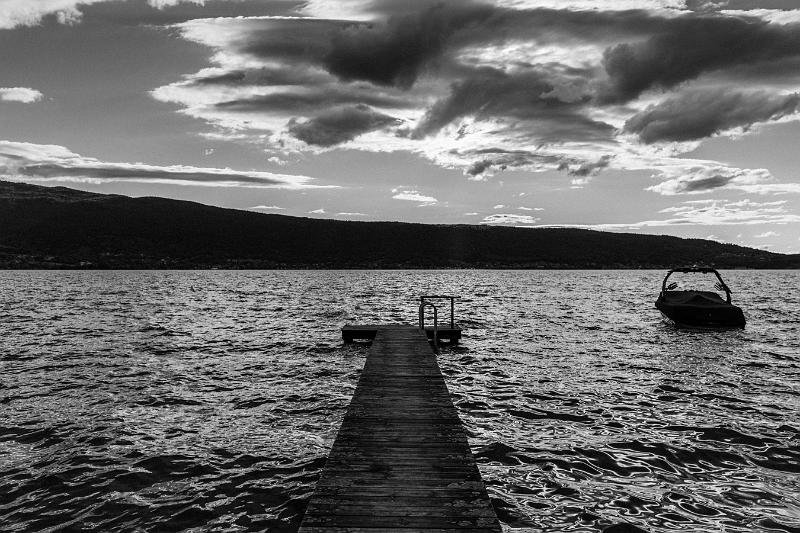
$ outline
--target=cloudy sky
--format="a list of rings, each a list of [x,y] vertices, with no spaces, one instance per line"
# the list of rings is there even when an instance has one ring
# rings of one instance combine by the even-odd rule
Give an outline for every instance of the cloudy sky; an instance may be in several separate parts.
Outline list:
[[[0,0],[0,178],[34,183],[60,185],[101,192],[172,197],[255,211],[327,218],[534,226],[566,226],[707,238],[784,252],[800,252],[800,4],[797,0],[133,0]]]

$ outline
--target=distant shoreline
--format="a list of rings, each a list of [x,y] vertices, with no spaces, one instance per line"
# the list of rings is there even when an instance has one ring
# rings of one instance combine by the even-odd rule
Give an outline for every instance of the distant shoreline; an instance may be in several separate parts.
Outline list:
[[[490,269],[553,270],[664,269],[676,266],[705,265],[723,269],[800,269],[800,254],[788,255],[701,239],[686,239],[672,236],[609,232],[572,228],[524,228],[478,225],[440,225],[394,222],[360,222],[304,218],[220,208],[192,202],[153,197],[136,198],[90,193],[62,187],[45,187],[0,180],[0,269],[161,270],[267,270]]]
[[[284,267],[218,267],[196,266],[154,268],[150,267],[110,267],[48,266],[7,266],[0,264],[0,271],[69,271],[73,272],[134,271],[166,272],[213,271],[313,271],[362,271],[367,272],[376,271],[516,271],[664,271],[677,265],[630,267],[617,267],[613,266],[595,267],[567,266],[563,267],[506,267],[502,266],[470,267],[340,267],[333,266],[323,267],[288,266]],[[783,271],[800,270],[800,266],[788,266],[786,267],[719,267],[729,271]]]

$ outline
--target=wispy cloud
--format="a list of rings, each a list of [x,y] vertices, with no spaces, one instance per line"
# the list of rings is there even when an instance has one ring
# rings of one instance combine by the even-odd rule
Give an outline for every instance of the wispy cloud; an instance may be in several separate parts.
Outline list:
[[[565,227],[612,231],[638,230],[650,228],[717,226],[739,226],[778,225],[800,223],[800,216],[790,210],[786,201],[758,202],[747,199],[735,201],[707,199],[709,200],[691,200],[672,207],[663,209],[659,212],[669,216],[665,218],[625,223],[576,224],[546,224],[537,227]],[[779,236],[775,231],[768,231],[754,237],[763,238]],[[706,238],[718,240],[713,234]],[[744,235],[740,234],[736,238],[741,240]]]
[[[792,212],[788,207],[786,201],[762,202],[757,202],[747,199],[735,201],[710,199],[708,200],[691,200],[672,207],[662,209],[659,213],[668,214],[668,218],[630,223],[598,224],[584,227],[603,230],[631,229],[651,227],[690,226],[710,226],[784,224],[800,222],[800,216]]]
[[[41,92],[35,89],[20,87],[9,87],[5,88],[0,88],[0,101],[26,103],[33,103],[41,100],[44,96]]]
[[[34,26],[40,24],[45,17],[52,16],[61,24],[79,24],[83,18],[83,8],[95,4],[106,2],[116,2],[120,0],[0,0],[0,29],[10,29],[22,26]],[[179,4],[185,3],[203,6],[207,0],[147,0],[147,5],[153,8],[162,9],[173,7]],[[224,1],[238,2],[242,0],[216,0],[217,2]]]
[[[29,182],[94,183],[131,182],[193,186],[295,189],[329,188],[334,186],[313,184],[314,179],[306,176],[278,174],[255,171],[238,171],[230,169],[204,168],[182,165],[161,166],[138,163],[110,163],[77,154],[62,146],[0,141],[0,175],[7,179]]]
[[[194,4],[201,5],[205,4],[206,0],[147,0],[148,4],[154,7],[159,9],[163,9],[168,7],[172,7],[182,3],[190,3]]]
[[[745,192],[766,195],[800,194],[800,183],[760,183],[762,184],[746,185],[740,185],[737,188]]]
[[[261,210],[285,210],[285,208],[279,206],[273,205],[270,206],[266,205],[258,205],[250,208],[250,209]]]
[[[696,194],[705,193],[720,189],[734,189],[755,191],[769,185],[775,179],[767,169],[743,169],[710,164],[694,166],[690,163],[686,166],[679,163],[673,167],[666,167],[661,169],[660,177],[665,180],[647,189],[663,195]]]
[[[493,214],[483,218],[482,223],[485,224],[495,224],[518,225],[533,225],[539,222],[542,219],[528,215],[510,214]]]
[[[438,200],[434,197],[422,194],[417,190],[400,187],[392,189],[393,199],[404,201],[416,202],[427,205],[437,204]]]

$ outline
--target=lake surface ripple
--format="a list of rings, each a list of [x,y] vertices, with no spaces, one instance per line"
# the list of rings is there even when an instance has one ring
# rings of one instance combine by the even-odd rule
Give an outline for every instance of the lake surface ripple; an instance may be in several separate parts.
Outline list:
[[[800,274],[796,271],[734,271],[725,275],[749,322],[745,331],[685,332],[664,325],[653,305],[664,273],[656,271],[497,271],[39,272],[0,272],[0,530],[5,531],[296,531],[356,384],[367,348],[342,345],[339,329],[345,322],[415,322],[415,299],[422,293],[460,294],[456,318],[466,329],[463,343],[440,354],[439,361],[499,516],[507,531],[692,531],[703,532],[800,531]]]

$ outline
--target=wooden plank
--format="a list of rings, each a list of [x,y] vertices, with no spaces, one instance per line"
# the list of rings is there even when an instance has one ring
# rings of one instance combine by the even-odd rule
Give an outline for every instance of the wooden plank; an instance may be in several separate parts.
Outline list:
[[[376,335],[354,394],[300,527],[300,533],[408,533],[412,531],[435,533],[464,531],[498,533],[501,529],[468,444],[466,433],[458,417],[437,362],[424,333],[413,327],[345,326],[355,331],[375,327]]]
[[[374,338],[379,330],[417,329],[409,325],[379,325],[375,324],[367,325],[355,325],[347,324],[341,328],[342,337],[345,342],[352,342],[357,339],[362,340],[370,340]],[[450,329],[449,322],[438,327],[438,336],[439,340],[446,340],[455,344],[462,338],[462,327],[456,326]],[[432,340],[433,334],[433,326],[426,326],[425,330],[428,338]]]
[[[303,533],[409,533],[411,529],[400,527],[377,528],[367,527],[316,527],[310,526],[303,529]],[[424,533],[454,533],[466,531],[473,533],[494,533],[497,531],[492,528],[475,528],[469,529],[462,527],[456,529],[428,528],[424,529]]]

